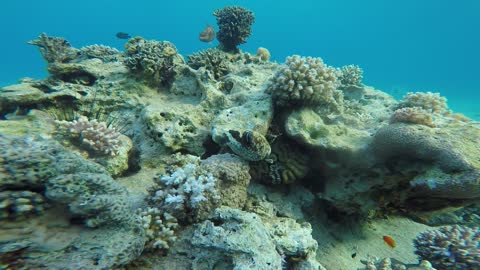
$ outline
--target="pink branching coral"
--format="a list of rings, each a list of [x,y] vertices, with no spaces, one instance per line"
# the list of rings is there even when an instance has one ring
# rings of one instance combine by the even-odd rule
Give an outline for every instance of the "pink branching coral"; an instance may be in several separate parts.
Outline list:
[[[421,107],[404,107],[406,108],[397,109],[392,115],[390,119],[390,123],[395,123],[399,122],[406,123],[410,123],[423,125],[431,127],[435,127],[435,124],[433,122],[432,115]]]
[[[60,129],[73,138],[79,138],[82,144],[91,150],[102,154],[114,156],[117,154],[121,144],[119,138],[121,134],[114,129],[107,126],[106,122],[99,122],[95,119],[91,120],[84,116],[80,116],[77,120],[69,121],[56,121]]]

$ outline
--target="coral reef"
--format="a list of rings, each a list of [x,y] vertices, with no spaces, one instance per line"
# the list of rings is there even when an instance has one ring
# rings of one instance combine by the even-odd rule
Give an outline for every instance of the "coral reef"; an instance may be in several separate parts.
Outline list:
[[[225,51],[234,52],[237,50],[237,46],[246,42],[251,33],[251,28],[255,20],[254,13],[242,7],[238,6],[229,6],[222,9],[215,10],[213,14],[216,18],[219,29],[217,34],[217,38]]]
[[[403,98],[398,105],[399,108],[410,107],[419,107],[425,110],[430,113],[438,113],[442,114],[447,112],[448,108],[447,103],[447,98],[443,97],[438,93],[426,92],[427,93],[421,92],[408,92]]]
[[[283,107],[290,107],[294,105],[315,104],[320,104],[330,106],[338,110],[343,104],[343,94],[337,89],[339,85],[338,77],[340,73],[334,68],[326,65],[321,58],[302,57],[295,55],[287,58],[285,64],[281,66],[272,79],[272,82],[267,91],[271,92],[276,104]]]
[[[405,123],[409,123],[423,125],[430,127],[435,127],[433,120],[432,115],[424,109],[420,107],[406,107],[399,109],[395,110],[391,117],[390,123],[396,123],[400,122]]]
[[[141,37],[136,37],[131,39],[125,44],[126,56],[124,63],[134,74],[136,74],[146,81],[150,86],[157,88],[163,86],[168,86],[171,84],[176,73],[174,68],[177,62],[184,62],[177,59],[179,58],[176,47],[171,43],[167,41],[157,42],[159,41],[148,41]]]
[[[120,137],[122,135],[113,128],[107,126],[106,122],[99,122],[95,119],[91,120],[84,116],[80,116],[77,120],[69,121],[57,121],[60,131],[73,138],[80,140],[80,143],[99,154],[110,155],[115,156],[118,152],[121,144]]]
[[[434,267],[440,270],[478,269],[480,266],[480,231],[478,227],[471,228],[457,225],[455,226],[449,226],[427,231],[418,235],[414,242],[416,249],[416,254],[422,259],[430,261]]]
[[[17,195],[27,195],[31,198],[30,203],[38,203],[32,198],[44,197],[46,203],[62,207],[69,206],[65,210],[72,218],[89,227],[94,228],[83,231],[81,237],[75,237],[59,248],[53,248],[39,249],[36,255],[27,259],[25,263],[32,269],[41,269],[40,266],[50,269],[59,269],[67,262],[71,265],[100,269],[123,265],[137,257],[143,249],[146,239],[142,237],[140,228],[136,223],[136,215],[132,213],[132,202],[126,189],[112,179],[101,165],[94,163],[68,151],[57,143],[51,140],[34,137],[11,137],[1,135],[0,140],[1,150],[0,155],[0,177],[2,181],[0,189],[4,195],[8,192],[24,192]],[[19,237],[35,242],[37,236],[26,233]],[[24,210],[33,206],[24,200]],[[98,257],[96,266],[89,258]],[[39,195],[32,195],[33,191],[40,191]],[[23,210],[22,214],[29,213]],[[53,221],[57,218],[49,219]]]
[[[360,258],[373,254],[388,258],[393,253],[381,240],[385,233],[396,238],[395,258],[369,262],[367,269],[434,269],[425,262],[419,265],[411,241],[415,235],[439,224],[457,224],[478,225],[480,189],[480,127],[477,122],[450,112],[443,97],[433,93],[408,93],[400,103],[384,92],[362,84],[362,69],[353,65],[338,68],[327,66],[321,58],[290,56],[283,65],[269,61],[269,52],[262,48],[252,54],[237,49],[250,35],[254,13],[239,7],[228,7],[215,12],[220,28],[218,38],[222,46],[191,55],[187,64],[173,44],[136,37],[127,42],[124,53],[104,45],[94,45],[76,49],[63,39],[42,35],[31,43],[38,46],[48,65],[49,78],[40,80],[25,78],[20,84],[0,88],[0,261],[12,269],[17,262],[31,269],[323,269],[319,262],[331,269],[358,269],[362,267]],[[477,238],[465,228],[457,228],[446,238],[470,238],[456,241],[462,248],[448,251],[471,257],[477,253],[464,250]],[[107,124],[110,116],[119,122],[116,131]],[[428,242],[427,236],[422,236],[418,243]],[[452,262],[436,257],[430,261]],[[418,249],[428,254],[430,246]],[[88,116],[72,121],[78,115]]]

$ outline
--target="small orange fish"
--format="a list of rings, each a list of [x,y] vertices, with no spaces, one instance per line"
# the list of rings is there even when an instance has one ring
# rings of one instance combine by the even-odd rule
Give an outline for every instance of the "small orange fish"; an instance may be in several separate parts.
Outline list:
[[[199,34],[199,40],[203,42],[207,42],[210,43],[215,37],[215,31],[213,27],[209,25],[207,25],[205,29]]]
[[[383,238],[384,242],[390,247],[392,248],[392,249],[396,247],[396,245],[395,240],[391,237],[387,235],[384,235]]]

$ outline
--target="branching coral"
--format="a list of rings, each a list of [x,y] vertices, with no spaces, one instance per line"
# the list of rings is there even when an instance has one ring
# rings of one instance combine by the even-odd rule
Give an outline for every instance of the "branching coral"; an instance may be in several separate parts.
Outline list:
[[[38,46],[43,57],[48,63],[65,63],[70,61],[76,58],[78,54],[78,50],[72,47],[68,41],[62,38],[56,37],[51,37],[44,33],[43,33],[36,39],[28,42],[28,44]]]
[[[339,85],[338,76],[340,75],[337,69],[327,66],[321,58],[302,57],[295,55],[286,58],[286,63],[280,68],[274,76],[270,85],[268,91],[271,92],[276,103],[281,106],[288,106],[296,104],[304,105],[305,104],[321,104],[330,105],[338,109],[343,105],[343,93],[337,89]]]
[[[177,169],[169,175],[164,175],[154,179],[158,186],[152,189],[152,195],[151,199],[152,203],[158,206],[162,210],[170,213],[177,218],[186,218],[188,214],[195,215],[195,211],[201,211],[204,206],[221,199],[216,189],[216,185],[217,179],[211,174],[202,170],[197,163],[187,163],[186,165]]]
[[[204,67],[212,73],[215,79],[219,79],[228,73],[230,68],[229,65],[229,60],[230,56],[225,52],[216,48],[210,48],[203,51],[198,52],[188,56],[188,65],[195,69],[199,69],[200,67]]]
[[[471,228],[459,225],[443,227],[437,230],[430,230],[418,235],[414,242],[416,249],[415,253],[422,259],[430,261],[434,267],[441,270],[480,269],[480,231],[478,227]]]
[[[146,40],[141,37],[136,37],[131,39],[125,44],[126,54],[125,63],[128,68],[137,75],[146,80],[147,83],[154,87],[165,86],[169,86],[172,82],[175,75],[175,58],[177,55],[177,49],[173,44],[167,41],[157,42],[159,41],[150,41]]]
[[[160,249],[167,250],[172,244],[176,240],[175,231],[177,229],[178,225],[176,218],[171,215],[167,213],[163,213],[157,208],[149,207],[141,211],[139,215],[142,226],[144,228],[147,239],[146,249]]]
[[[223,47],[224,51],[236,51],[238,45],[245,43],[248,37],[250,36],[252,24],[254,23],[255,18],[253,12],[250,11],[242,7],[236,6],[231,6],[218,10],[214,11],[213,15],[217,17],[217,23],[219,27],[219,31],[217,34],[217,38]]]
[[[355,86],[357,87],[362,86],[363,72],[363,71],[359,66],[355,65],[350,65],[346,66],[341,67],[341,74],[339,78],[341,83],[341,88],[346,88],[350,87]]]
[[[437,113],[442,114],[447,112],[448,108],[447,103],[447,98],[443,97],[438,93],[426,92],[427,93],[422,92],[418,92],[414,93],[410,92],[404,96],[402,101],[398,105],[399,108],[410,107],[419,107],[425,110],[430,113]]]
[[[114,129],[106,126],[108,125],[104,122],[99,122],[95,119],[91,120],[84,116],[80,116],[78,120],[70,121],[56,121],[60,130],[71,137],[80,139],[80,142],[89,149],[101,154],[109,155],[113,156],[117,154],[121,144],[119,138],[121,134]]]
[[[420,107],[406,107],[404,108],[398,109],[391,115],[390,123],[398,123],[396,122],[410,123],[423,125],[431,127],[435,127],[435,124],[433,122],[432,115],[424,109]]]

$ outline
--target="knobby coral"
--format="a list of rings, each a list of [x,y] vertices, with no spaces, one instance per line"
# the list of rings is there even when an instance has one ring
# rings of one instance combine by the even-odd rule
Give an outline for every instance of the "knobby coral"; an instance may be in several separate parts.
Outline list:
[[[166,212],[162,212],[159,208],[149,207],[139,212],[139,217],[143,228],[144,228],[147,239],[146,249],[162,249],[167,250],[172,244],[176,240],[175,231],[177,229],[178,225],[176,218]]]
[[[236,6],[230,6],[219,10],[215,10],[213,14],[217,19],[217,23],[219,27],[219,31],[217,35],[217,38],[223,47],[224,51],[236,51],[238,45],[245,43],[247,39],[251,33],[251,27],[255,20],[254,13],[242,7]]]
[[[64,133],[74,138],[80,139],[81,144],[85,146],[90,150],[92,150],[97,153],[114,156],[118,153],[121,143],[119,138],[121,134],[114,129],[107,126],[106,122],[99,122],[95,119],[91,120],[84,116],[80,116],[77,120],[69,121],[56,121],[60,130]]]
[[[341,83],[341,87],[344,88],[352,87],[353,86],[358,86],[356,87],[362,86],[363,72],[363,71],[359,66],[355,65],[349,65],[347,66],[343,66],[341,69],[341,75],[339,78]]]
[[[454,226],[448,226],[435,230],[430,230],[418,235],[414,242],[416,249],[415,253],[422,259],[430,261],[436,269],[443,270],[480,269],[480,229],[477,227],[471,228],[464,226],[456,225]]]
[[[273,77],[272,82],[268,89],[272,94],[277,105],[284,106],[299,104],[301,105],[308,104],[319,105],[317,104],[331,105],[337,109],[343,105],[343,95],[341,91],[337,90],[339,83],[338,77],[340,74],[337,69],[326,65],[321,58],[303,57],[295,55],[287,57],[285,65],[282,65]]]

